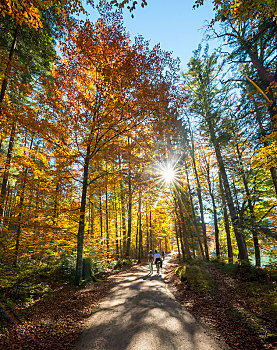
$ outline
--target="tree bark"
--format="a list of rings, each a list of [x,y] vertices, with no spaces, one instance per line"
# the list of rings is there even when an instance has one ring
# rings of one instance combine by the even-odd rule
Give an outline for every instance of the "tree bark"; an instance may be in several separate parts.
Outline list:
[[[219,232],[217,214],[215,200],[213,191],[212,190],[210,175],[210,168],[208,163],[206,160],[206,171],[208,186],[210,196],[212,201],[213,211],[214,222],[215,234],[216,251],[216,255],[217,259],[220,259],[220,255],[219,236]]]
[[[139,238],[138,255],[138,263],[142,263],[141,262],[143,255],[143,250],[142,233],[142,229],[141,212],[142,203],[141,194],[141,189],[139,192],[139,199],[138,218],[138,228]]]
[[[3,215],[4,211],[4,205],[6,197],[7,191],[7,187],[11,162],[14,144],[15,135],[16,131],[16,123],[15,121],[12,125],[9,142],[8,149],[8,150],[5,163],[1,189],[0,208],[0,221],[2,222]]]
[[[28,173],[28,169],[27,166],[24,170],[24,174],[22,184],[21,183],[20,196],[19,207],[17,219],[16,239],[15,251],[14,260],[14,266],[17,266],[18,261],[19,257],[19,249],[20,243],[21,229],[22,221],[23,209],[25,193],[25,189],[27,180]],[[32,149],[33,139],[32,137],[29,148]],[[26,140],[25,142],[25,147],[26,145]]]
[[[244,171],[244,169],[242,161],[242,155],[239,148],[238,144],[236,144],[237,153],[238,155],[241,173],[242,178],[248,203],[248,205],[251,217],[251,228],[253,239],[255,255],[255,258],[256,266],[259,267],[261,266],[261,260],[259,243],[258,238],[258,234],[257,230],[255,226],[255,221],[256,219],[254,209],[254,205],[253,205],[250,192]]]
[[[130,162],[129,164],[128,185],[128,230],[127,234],[126,251],[125,256],[128,257],[130,257],[130,250],[131,240],[132,222],[132,190],[131,175]]]
[[[109,258],[110,254],[109,255],[110,245],[109,238],[110,240],[109,233],[109,220],[108,203],[108,190],[107,183],[106,181],[105,192],[105,207],[106,225],[106,240],[107,254],[107,258]]]
[[[102,205],[102,197],[100,192],[99,194],[99,215],[100,223],[100,227],[101,243],[102,241],[101,245],[103,242],[103,220]]]
[[[117,201],[116,188],[114,187],[115,198],[114,199],[114,214],[115,226],[115,230],[116,246],[116,259],[120,258],[119,257],[119,245],[118,226],[118,220],[117,205]]]
[[[207,240],[206,227],[204,217],[203,203],[201,189],[201,185],[199,179],[198,173],[195,160],[195,155],[194,140],[192,131],[190,125],[191,145],[191,154],[193,165],[194,173],[197,185],[197,193],[199,204],[200,213],[201,221],[203,236],[205,252],[205,256],[208,261],[209,259],[209,253]]]
[[[19,27],[18,25],[15,29],[13,41],[10,49],[8,61],[5,71],[4,76],[1,87],[0,96],[0,116],[2,113],[2,104],[4,100],[5,94],[7,88],[9,76],[11,69],[11,64],[16,47],[18,39],[19,31]]]
[[[151,208],[150,206],[149,215],[149,234],[150,246],[150,250],[154,251],[153,250],[153,241],[152,226],[152,213]]]
[[[177,246],[178,252],[178,256],[180,262],[181,253],[180,252],[179,240],[178,233],[177,223],[177,219],[175,219],[175,234]]]
[[[183,211],[183,207],[182,202],[180,196],[180,194],[175,192],[175,196],[177,197],[177,201],[179,210],[180,218],[180,223],[182,230],[182,236],[184,244],[184,250],[186,258],[187,259],[191,259],[191,255],[189,247],[188,239],[188,235],[185,224],[185,220]]]
[[[197,220],[194,205],[193,200],[192,193],[190,185],[190,183],[188,173],[187,164],[185,161],[185,168],[187,181],[189,194],[192,211],[193,219],[193,221],[195,228],[197,236],[197,238],[201,254],[204,259],[205,256],[203,246],[200,237],[200,232],[199,232]]]
[[[227,209],[225,196],[220,173],[219,174],[219,179],[220,191],[222,203],[224,220],[224,225],[226,234],[227,242],[228,258],[228,262],[232,264],[233,262],[233,252],[231,240],[230,231],[229,221]]]
[[[126,218],[125,201],[123,189],[123,185],[121,181],[120,187],[121,193],[121,209],[122,227],[122,241],[123,255],[125,254],[126,248],[126,236],[127,232],[126,227]]]
[[[86,151],[86,155],[85,160],[83,171],[83,177],[82,190],[81,203],[79,219],[79,225],[77,239],[77,251],[76,272],[75,280],[78,285],[79,285],[82,279],[83,269],[83,252],[84,240],[85,218],[86,202],[88,183],[89,162],[90,160],[90,146],[88,146]]]
[[[259,130],[262,137],[265,137],[266,135],[266,133],[261,121],[260,114],[259,110],[258,109],[254,98],[253,101],[255,105],[256,110],[255,113],[256,119],[259,126]],[[271,167],[270,170],[271,176],[275,190],[276,196],[277,194],[277,174],[276,169],[275,167]],[[262,143],[264,144],[264,146],[266,147],[270,144],[268,143],[270,142],[266,141]]]
[[[248,254],[246,245],[245,240],[240,229],[238,225],[238,220],[231,192],[227,175],[223,161],[220,148],[217,141],[214,129],[212,122],[210,118],[206,118],[206,122],[207,122],[211,138],[215,151],[217,160],[225,191],[226,198],[229,209],[230,214],[237,243],[239,252],[239,261],[248,261]]]

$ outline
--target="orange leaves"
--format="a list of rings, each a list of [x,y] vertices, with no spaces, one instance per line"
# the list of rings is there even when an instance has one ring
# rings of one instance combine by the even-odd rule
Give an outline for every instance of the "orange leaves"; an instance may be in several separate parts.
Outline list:
[[[3,0],[0,4],[0,11],[3,16],[9,15],[15,20],[17,24],[21,26],[24,23],[33,28],[37,29],[42,27],[41,17],[39,13],[39,9],[34,5],[35,1],[25,0],[20,1],[18,0]]]
[[[46,0],[42,1],[32,0],[1,0],[0,7],[0,12],[4,18],[6,16],[11,16],[15,21],[17,25],[21,26],[25,24],[31,28],[38,29],[43,27],[41,12],[50,9],[54,10],[56,17],[60,25],[66,24],[70,26],[72,23],[72,15],[81,12],[85,13],[83,6],[81,1],[77,0],[64,0],[60,1]]]

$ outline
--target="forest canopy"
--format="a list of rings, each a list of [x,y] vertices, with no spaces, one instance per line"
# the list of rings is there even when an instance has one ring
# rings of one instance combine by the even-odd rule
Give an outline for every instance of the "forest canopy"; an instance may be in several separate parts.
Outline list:
[[[232,263],[250,262],[259,267],[276,263],[277,213],[277,189],[276,88],[277,84],[276,35],[276,10],[270,1],[264,1],[269,11],[251,2],[214,1],[216,19],[209,25],[210,36],[222,38],[222,44],[229,46],[228,55],[222,53],[223,49],[212,51],[204,44],[194,51],[185,71],[181,71],[179,61],[157,44],[152,46],[141,35],[132,40],[124,27],[121,10],[104,0],[98,4],[99,18],[95,22],[78,20],[78,13],[85,12],[82,1],[7,1],[0,5],[0,70],[1,92],[0,97],[1,157],[0,240],[1,266],[19,266],[29,262],[71,259],[75,266],[75,280],[79,285],[83,278],[83,262],[87,257],[93,260],[96,272],[105,265],[108,269],[120,259],[135,259],[139,262],[146,258],[149,250],[177,251],[182,259],[216,259]],[[127,5],[128,0],[116,4],[120,7]],[[195,7],[201,6],[203,1],[197,1]]]

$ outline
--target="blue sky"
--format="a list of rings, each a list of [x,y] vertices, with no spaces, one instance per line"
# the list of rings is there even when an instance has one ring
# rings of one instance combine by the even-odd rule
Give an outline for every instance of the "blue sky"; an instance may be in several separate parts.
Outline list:
[[[150,40],[152,46],[160,42],[162,49],[173,52],[174,57],[178,56],[181,60],[183,70],[192,55],[192,51],[196,49],[203,38],[205,21],[213,19],[213,14],[211,1],[206,0],[204,5],[197,9],[193,10],[194,0],[149,0],[148,5],[144,8],[138,6],[134,13],[134,18],[132,19],[127,11],[124,11],[124,22],[127,29],[132,37],[140,33],[146,39]]]
[[[134,13],[133,19],[127,9],[124,9],[124,24],[131,37],[141,34],[145,39],[150,40],[150,44],[153,45],[160,43],[162,49],[173,52],[173,56],[181,58],[181,66],[182,70],[186,70],[186,65],[192,55],[192,51],[196,49],[203,38],[205,21],[210,21],[213,17],[213,13],[211,0],[205,0],[204,5],[197,9],[193,10],[194,0],[148,0],[148,5],[144,8],[138,5]],[[91,20],[95,19],[96,10],[91,8],[87,8],[91,15]]]

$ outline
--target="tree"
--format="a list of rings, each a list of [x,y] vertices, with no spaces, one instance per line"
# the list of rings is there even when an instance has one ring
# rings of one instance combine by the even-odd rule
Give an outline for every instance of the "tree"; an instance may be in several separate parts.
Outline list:
[[[189,64],[189,70],[186,76],[188,90],[189,89],[191,98],[190,111],[197,116],[201,117],[207,128],[211,142],[215,150],[217,160],[224,187],[226,198],[230,213],[239,251],[239,256],[240,260],[248,261],[248,256],[244,237],[238,224],[237,215],[233,200],[228,178],[226,171],[218,138],[216,134],[217,130],[216,125],[220,117],[220,108],[225,97],[224,92],[224,86],[220,91],[216,85],[216,74],[220,71],[220,67],[217,67],[217,58],[215,54],[209,56],[207,47],[203,55],[200,59],[201,46],[195,53]]]
[[[90,167],[96,157],[110,150],[113,143],[120,137],[140,125],[145,128],[147,124],[159,116],[158,112],[163,104],[163,95],[169,89],[163,77],[163,69],[167,63],[157,48],[150,50],[139,39],[132,47],[122,26],[119,14],[112,14],[108,8],[103,13],[104,17],[98,20],[95,25],[87,22],[75,25],[73,30],[68,33],[68,40],[61,48],[63,56],[53,73],[53,85],[50,81],[46,87],[47,96],[51,95],[51,100],[45,103],[44,113],[55,123],[59,122],[64,135],[60,137],[70,144],[71,154],[82,171],[82,181],[77,251],[77,283],[79,283],[82,276],[82,264],[86,206],[88,186],[95,181],[95,170]]]

